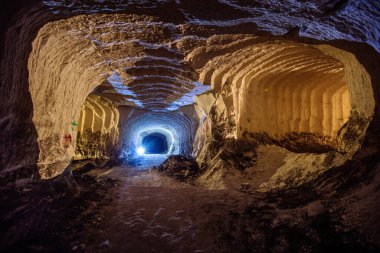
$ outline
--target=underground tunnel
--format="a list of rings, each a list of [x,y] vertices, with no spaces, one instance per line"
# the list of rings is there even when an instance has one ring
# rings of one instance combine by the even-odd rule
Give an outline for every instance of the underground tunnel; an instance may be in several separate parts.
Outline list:
[[[378,1],[361,0],[335,1],[246,1],[214,0],[210,1],[52,0],[20,0],[0,4],[0,87],[1,165],[0,252],[350,252],[378,252],[380,248],[379,186],[380,182],[380,113],[379,109],[380,57],[380,5]]]
[[[141,147],[144,150],[140,153],[153,154],[166,154],[168,151],[168,143],[166,136],[157,132],[154,132],[147,135],[142,138]]]

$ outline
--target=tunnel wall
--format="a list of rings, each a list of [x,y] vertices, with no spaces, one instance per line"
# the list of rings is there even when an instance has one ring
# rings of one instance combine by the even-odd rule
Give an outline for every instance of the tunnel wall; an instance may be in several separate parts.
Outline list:
[[[128,120],[124,120],[125,124],[122,125],[120,142],[121,150],[120,157],[125,160],[132,159],[137,154],[133,149],[137,149],[137,146],[141,138],[140,134],[144,132],[155,132],[168,131],[173,137],[173,147],[170,154],[184,154],[186,155],[191,154],[195,132],[198,126],[198,119],[192,106],[188,106],[176,111],[168,112],[151,112],[144,110],[140,110],[136,109],[128,115]]]
[[[250,46],[243,45],[233,52],[225,45],[220,49],[225,55],[220,52],[218,56],[214,57],[202,68],[198,68],[201,82],[208,83],[216,90],[221,93],[216,102],[219,111],[225,110],[225,121],[229,122],[228,134],[240,139],[245,134],[265,134],[276,140],[296,139],[299,144],[318,146],[333,148],[342,152],[347,152],[352,155],[359,148],[354,142],[349,143],[341,136],[349,124],[349,118],[360,118],[367,123],[357,135],[357,143],[361,142],[363,134],[372,118],[375,104],[369,75],[352,54],[327,46],[320,46],[314,47],[286,42],[262,43],[258,40],[258,44]],[[201,61],[196,57],[208,58],[203,53],[198,55],[196,50],[187,57],[195,62]],[[293,136],[303,132],[304,136]]]
[[[288,57],[285,61],[275,56],[262,65],[267,66],[280,66],[281,69],[271,69],[267,71],[254,71],[254,65],[243,78],[245,83],[237,84],[235,90],[239,89],[237,96],[241,98],[238,104],[239,115],[237,132],[266,132],[271,136],[287,134],[293,132],[305,132],[323,136],[328,136],[334,139],[340,129],[348,120],[351,108],[348,87],[344,77],[343,65],[336,63],[324,62],[325,66],[317,66],[316,62],[324,60],[319,57],[305,52],[302,59],[295,60],[291,53],[282,50],[283,57]],[[305,66],[307,64],[315,64],[315,67]],[[334,68],[327,65],[339,65]]]
[[[97,64],[99,61],[99,56],[95,50],[91,50],[92,47],[89,40],[72,40],[68,35],[66,26],[75,25],[64,21],[58,21],[49,23],[39,30],[38,34],[33,42],[33,48],[28,61],[29,77],[29,89],[34,104],[33,111],[33,122],[37,130],[38,135],[39,155],[38,165],[40,174],[42,178],[47,178],[55,176],[61,173],[69,164],[75,152],[75,142],[67,146],[62,145],[65,135],[69,134],[71,130],[71,123],[74,119],[78,123],[80,110],[86,98],[104,79],[102,64]],[[76,136],[75,130],[71,135]]]
[[[33,113],[32,111],[33,105],[29,91],[27,61],[32,48],[31,44],[38,31],[47,21],[52,19],[53,17],[42,11],[47,10],[37,1],[20,1],[16,3],[12,2],[2,3],[1,13],[0,46],[0,96],[1,100],[0,113],[0,126],[2,130],[0,134],[0,148],[1,152],[0,171],[0,180],[3,185],[19,186],[40,178],[36,164],[38,160],[39,150],[37,139],[37,132],[32,121]]]
[[[156,39],[161,40],[166,31],[173,28],[169,25],[152,23],[153,17],[138,16],[121,14],[115,15],[100,14],[98,15],[80,15],[70,18],[48,23],[41,28],[33,42],[28,64],[29,76],[29,88],[34,105],[33,114],[33,122],[36,128],[38,136],[39,158],[37,163],[41,177],[46,178],[54,177],[62,172],[69,164],[74,155],[75,145],[63,145],[64,140],[70,133],[71,121],[79,121],[79,111],[86,97],[99,86],[107,89],[103,95],[114,100],[116,104],[132,105],[152,110],[175,110],[184,104],[180,101],[180,97],[199,85],[192,82],[192,74],[179,61],[180,53],[160,45],[156,48],[150,41]],[[150,66],[139,66],[143,62],[157,61],[161,61],[158,65],[158,70]],[[153,39],[138,31],[145,24],[143,28],[154,34]],[[149,42],[139,42],[134,39],[135,34],[147,37],[141,39]],[[153,30],[149,28],[152,24],[160,30]],[[152,90],[150,82],[159,87]],[[138,100],[134,91],[140,91]],[[109,79],[113,76],[117,77],[115,82]],[[71,134],[76,137],[76,131]],[[175,102],[181,103],[179,107]],[[184,152],[181,147],[179,152]]]
[[[0,32],[0,78],[1,83],[0,94],[1,102],[0,111],[1,137],[0,148],[2,152],[1,161],[1,181],[11,183],[18,182],[22,183],[40,177],[36,166],[40,152],[37,137],[37,133],[33,120],[33,107],[38,106],[33,103],[29,91],[28,70],[27,65],[33,42],[40,28],[49,22],[68,18],[72,16],[87,13],[96,13],[102,10],[100,3],[88,1],[84,8],[80,0],[69,6],[61,5],[60,1],[56,1],[57,5],[46,6],[42,1],[33,1],[2,2]],[[345,25],[336,30],[337,24],[334,20],[328,17],[324,17],[323,28],[319,25],[319,17],[314,14],[308,17],[317,25],[306,31],[299,31],[290,24],[294,17],[288,13],[285,17],[281,12],[281,22],[275,19],[265,21],[265,26],[256,26],[257,21],[248,21],[230,22],[235,16],[226,16],[226,26],[211,21],[205,26],[198,22],[196,26],[190,23],[180,27],[185,35],[209,36],[213,34],[232,34],[237,33],[267,35],[266,40],[285,38],[291,40],[309,44],[316,44],[327,43],[333,46],[353,53],[370,74],[376,101],[379,102],[380,65],[380,61],[376,37],[376,19],[364,24],[355,20],[344,20]],[[135,8],[134,4],[129,4],[129,10],[136,14],[142,14],[153,13],[164,18],[164,22],[181,23],[188,22],[182,12],[168,3],[158,4],[154,10]],[[380,142],[378,137],[379,127],[379,107],[377,106],[375,112],[375,117],[371,124],[364,143],[365,147],[377,147]],[[368,9],[374,1],[369,1],[353,10],[356,15],[361,13],[362,17],[371,18]],[[205,42],[192,41],[188,36],[189,44],[184,45],[184,49],[192,51],[195,46],[204,45]],[[182,9],[198,17],[197,11],[181,5]],[[167,16],[168,5],[174,11],[173,15]],[[239,35],[233,40],[237,41],[244,39],[244,35]],[[110,6],[109,12],[117,12],[121,9],[114,9]],[[61,141],[63,136],[59,135],[57,141]],[[57,173],[46,173],[51,177]],[[78,103],[78,112],[82,103]],[[67,122],[71,120],[71,114]],[[227,44],[231,41],[227,39]],[[217,55],[218,50],[214,50]]]
[[[201,120],[194,147],[194,151],[198,158],[198,162],[207,170],[201,180],[207,181],[206,185],[214,184],[215,180],[223,181],[223,174],[215,171],[230,170],[232,157],[228,154],[235,152],[240,154],[244,150],[238,147],[246,145],[245,141],[267,145],[275,145],[283,147],[290,151],[282,164],[268,181],[262,185],[262,189],[271,189],[279,187],[292,187],[312,179],[332,167],[341,166],[359,150],[373,116],[375,105],[370,77],[368,73],[352,54],[327,45],[315,46],[299,45],[287,42],[263,43],[259,40],[257,45],[237,47],[235,41],[232,42],[233,50],[225,44],[225,38],[214,38],[215,46],[210,41],[208,49],[198,49],[187,56],[198,68],[201,83],[209,83],[214,89],[213,95],[202,95],[198,97],[197,105]],[[237,143],[236,149],[227,147],[224,143]],[[212,52],[210,60],[205,51]],[[223,40],[223,46],[218,47],[218,42]],[[205,66],[196,65],[205,61]]]
[[[119,137],[119,112],[115,105],[110,101],[98,95],[90,95],[85,101],[82,107],[77,128],[77,138],[74,142],[76,146],[74,160],[88,159],[115,159],[117,156],[117,145]]]

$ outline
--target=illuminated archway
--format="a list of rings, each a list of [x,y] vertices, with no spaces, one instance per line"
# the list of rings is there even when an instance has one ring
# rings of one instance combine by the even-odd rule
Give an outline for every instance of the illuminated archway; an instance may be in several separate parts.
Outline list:
[[[170,153],[171,150],[173,146],[173,138],[171,133],[163,129],[155,129],[146,131],[140,133],[139,138],[139,144],[138,146],[144,149],[144,153],[147,154],[165,154]]]

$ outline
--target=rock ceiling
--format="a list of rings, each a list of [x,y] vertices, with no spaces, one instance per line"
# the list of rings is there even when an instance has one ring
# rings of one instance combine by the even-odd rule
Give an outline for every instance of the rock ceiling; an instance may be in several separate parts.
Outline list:
[[[336,0],[311,1],[291,0],[278,1],[274,0],[261,1],[221,0],[198,1],[162,0],[128,1],[124,0],[45,0],[44,2],[55,14],[64,13],[93,13],[116,12],[143,13],[155,15],[159,14],[162,19],[170,22],[206,26],[229,27],[244,23],[252,23],[258,30],[267,31],[274,35],[286,34],[290,30],[298,32],[299,36],[314,38],[320,40],[328,40],[341,39],[360,42],[365,42],[380,50],[379,42],[380,26],[379,15],[380,9],[378,1],[364,0],[350,0],[346,1]]]
[[[175,110],[184,105],[192,103],[195,96],[210,89],[198,81],[198,74],[193,67],[200,64],[194,62],[190,63],[185,60],[187,54],[198,47],[206,45],[214,34],[236,33],[241,30],[235,27],[251,26],[258,31],[278,35],[295,33],[302,37],[308,37],[320,40],[331,40],[335,39],[366,42],[379,50],[378,39],[380,26],[376,14],[368,10],[377,10],[374,1],[320,1],[304,3],[297,1],[284,1],[280,3],[269,1],[254,1],[250,3],[235,1],[205,1],[195,4],[183,1],[51,1],[43,1],[55,15],[79,14],[75,17],[47,24],[38,34],[44,38],[39,40],[42,44],[34,52],[48,58],[52,67],[59,63],[54,60],[65,60],[60,62],[61,68],[65,64],[65,75],[79,76],[70,82],[79,82],[79,78],[86,76],[91,88],[97,87],[95,91],[121,104],[131,105],[155,111]],[[238,48],[253,42],[243,36],[232,38],[239,42]],[[98,76],[96,81],[83,74]],[[106,13],[136,13],[138,14],[99,14]],[[247,34],[250,28],[240,31]],[[230,45],[229,37],[225,43]],[[211,8],[219,11],[210,12]],[[45,81],[53,82],[47,77]],[[70,61],[77,61],[76,65]],[[52,70],[58,72],[63,69]],[[39,84],[45,80],[38,80]],[[82,66],[87,65],[87,70]],[[230,10],[225,12],[219,10]],[[155,12],[159,13],[158,18]],[[362,18],[364,13],[366,18]]]
[[[157,117],[164,113],[173,112],[168,123],[177,121],[182,106],[192,103],[195,95],[212,88],[222,92],[224,83],[229,82],[237,89],[241,83],[250,84],[254,77],[269,85],[273,85],[271,74],[280,74],[288,79],[286,83],[293,87],[292,78],[296,79],[312,69],[314,77],[321,75],[336,81],[329,96],[333,96],[336,105],[344,101],[344,108],[329,111],[339,116],[337,121],[316,118],[313,123],[305,122],[289,126],[285,129],[314,129],[323,134],[336,135],[338,130],[348,119],[351,108],[367,119],[372,118],[373,106],[372,93],[368,92],[370,83],[368,74],[355,75],[353,60],[337,53],[331,57],[319,44],[330,44],[360,55],[362,46],[368,49],[370,45],[376,52],[380,52],[380,10],[378,1],[363,0],[359,1],[292,1],[238,1],[226,0],[194,1],[173,1],[49,0],[41,1],[35,0],[19,13],[4,36],[1,69],[2,95],[1,119],[4,124],[4,144],[10,147],[4,154],[4,168],[12,170],[25,165],[35,164],[37,160],[48,165],[65,161],[60,170],[65,168],[74,151],[67,152],[59,141],[63,134],[70,130],[72,120],[79,121],[81,109],[89,95],[99,96],[117,105],[130,105],[150,112],[141,122],[145,122],[150,116]],[[237,102],[239,98],[236,94],[232,102],[227,97],[225,103],[232,103],[230,115],[235,116],[239,127],[235,130],[241,135],[251,119],[241,117],[246,108]],[[305,101],[317,102],[312,97],[313,89],[296,90]],[[281,133],[281,120],[269,120],[277,127],[270,127],[274,135]],[[281,63],[286,68],[272,68],[275,61],[287,54],[289,58]],[[373,82],[378,77],[374,75],[376,67],[368,70],[370,60],[363,59]],[[20,131],[27,133],[30,139],[20,141],[16,137]],[[21,166],[13,149],[26,157]],[[361,92],[359,86],[349,85],[355,81],[361,84],[366,83],[365,91]],[[96,107],[100,99],[93,99],[88,108]],[[299,113],[299,111],[283,115],[286,120]],[[262,129],[265,124],[257,124],[254,129]],[[311,84],[313,80],[303,79],[304,84]],[[260,75],[262,67],[268,75]],[[247,66],[258,71],[249,72]],[[177,128],[188,123],[179,122]],[[348,89],[355,97],[348,96]],[[247,93],[256,91],[246,88]],[[245,102],[252,101],[246,96]],[[278,115],[274,110],[270,115]],[[293,70],[300,72],[294,75]],[[132,117],[140,117],[139,113]]]

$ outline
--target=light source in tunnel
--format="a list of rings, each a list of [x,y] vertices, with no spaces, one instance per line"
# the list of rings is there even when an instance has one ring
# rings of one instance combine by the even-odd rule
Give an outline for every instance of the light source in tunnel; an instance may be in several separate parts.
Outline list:
[[[147,135],[143,137],[142,142],[142,146],[145,147],[145,152],[148,154],[164,154],[168,153],[169,149],[167,138],[165,135],[157,132],[155,132]]]
[[[176,145],[174,136],[169,130],[159,127],[156,128],[147,128],[149,129],[144,128],[141,132],[137,132],[135,136],[136,139],[133,140],[132,143],[136,143],[137,148],[135,152],[139,155],[141,155],[139,152],[139,148],[144,148],[144,154],[172,154],[176,150],[175,145]]]
[[[137,152],[140,156],[141,155],[145,153],[145,149],[143,147],[139,147],[137,150]]]

